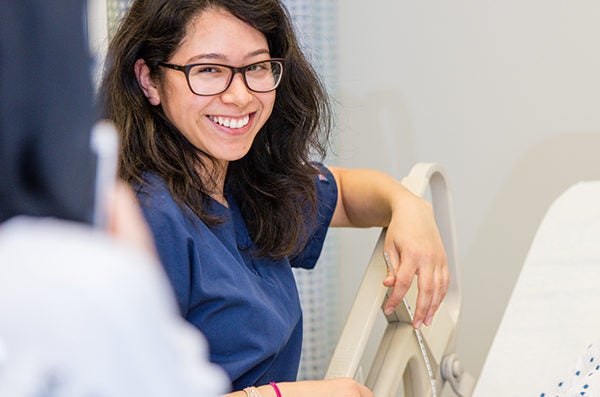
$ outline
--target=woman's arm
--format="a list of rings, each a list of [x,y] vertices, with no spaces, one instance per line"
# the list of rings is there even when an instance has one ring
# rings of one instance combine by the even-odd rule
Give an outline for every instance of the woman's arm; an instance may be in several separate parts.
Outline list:
[[[386,304],[385,311],[390,314],[401,302],[412,282],[415,275],[418,276],[418,296],[413,325],[417,329],[424,323],[430,325],[433,317],[448,289],[449,277],[445,252],[430,204],[407,190],[401,183],[384,173],[372,170],[354,170],[335,167],[328,167],[334,176],[338,187],[338,199],[331,226],[371,227],[375,226],[388,227],[383,251],[388,255],[396,275],[389,271],[383,283],[389,287],[394,286],[393,292]]]
[[[375,397],[369,389],[353,380],[348,378],[338,378],[325,380],[276,383],[280,391],[281,397]],[[260,397],[278,397],[273,387],[269,385],[257,386]],[[223,397],[247,397],[247,394],[243,391],[236,391]]]

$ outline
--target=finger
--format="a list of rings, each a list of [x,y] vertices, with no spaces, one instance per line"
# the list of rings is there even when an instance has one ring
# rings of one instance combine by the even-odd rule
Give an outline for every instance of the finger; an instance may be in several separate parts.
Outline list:
[[[441,276],[440,293],[440,301],[442,301],[445,297],[448,291],[450,282],[450,274],[447,266],[445,265],[441,267],[440,272]]]
[[[429,307],[425,316],[424,324],[428,326],[432,325],[434,315],[438,310],[444,295],[443,288],[444,279],[443,273],[443,269],[437,268],[434,273],[434,289],[432,298],[431,303]]]
[[[417,329],[419,329],[423,323],[426,315],[431,304],[435,289],[434,282],[434,274],[433,269],[424,270],[420,269],[418,276],[418,291],[416,307],[413,320],[413,326]]]
[[[433,318],[435,314],[438,310],[448,291],[450,282],[450,273],[445,263],[436,270],[436,276],[438,276],[439,280],[437,284],[433,300],[430,308],[426,317],[425,323],[428,325],[431,325]]]
[[[394,285],[396,272],[396,267],[394,266],[391,258],[387,251],[384,251],[383,256],[384,256],[384,260],[386,264],[387,272],[386,276],[383,282],[383,286],[390,287]],[[397,263],[399,259],[396,259],[395,263]],[[397,258],[397,255],[394,256]]]
[[[374,397],[373,393],[370,389],[363,385],[353,380],[352,379],[353,385],[353,389],[349,395],[350,395],[354,396],[356,391],[358,391],[358,397]]]
[[[414,278],[415,270],[414,266],[406,261],[401,263],[396,275],[394,286],[389,298],[386,303],[384,311],[387,314],[391,314],[402,301],[411,285]]]
[[[374,393],[369,389],[366,386],[359,384],[359,389],[360,397],[374,397]]]
[[[444,251],[444,255],[441,260],[440,273],[442,277],[441,284],[441,290],[440,301],[442,301],[445,297],[447,293],[449,287],[450,281],[450,274],[448,266],[447,259],[445,252]]]
[[[392,287],[394,284],[395,280],[395,276],[391,273],[390,274],[389,270],[384,280],[383,281],[383,285],[386,287]]]
[[[387,275],[383,283],[387,287],[394,287],[385,305],[384,310],[385,314],[391,314],[397,307],[401,299],[394,298],[393,296],[397,279],[397,274],[400,263],[400,256],[395,246],[394,240],[392,239],[390,234],[387,234],[384,244],[384,252],[383,254],[387,269]]]
[[[450,279],[450,275],[447,266],[443,265],[436,273],[439,277],[439,283],[436,288],[436,292],[433,299],[432,304],[427,314],[425,323],[430,326],[434,316],[442,302],[446,296],[449,287]]]

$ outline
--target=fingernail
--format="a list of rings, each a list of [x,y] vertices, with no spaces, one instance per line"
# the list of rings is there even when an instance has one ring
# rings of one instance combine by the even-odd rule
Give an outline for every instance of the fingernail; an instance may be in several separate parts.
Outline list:
[[[416,329],[420,329],[422,325],[422,321],[420,320],[419,320],[415,323],[414,328]]]
[[[429,315],[431,316],[429,316],[425,319],[425,323],[427,326],[431,326],[433,320],[433,316]]]
[[[392,307],[388,306],[387,306],[384,311],[385,314],[388,315],[389,315],[394,311]]]

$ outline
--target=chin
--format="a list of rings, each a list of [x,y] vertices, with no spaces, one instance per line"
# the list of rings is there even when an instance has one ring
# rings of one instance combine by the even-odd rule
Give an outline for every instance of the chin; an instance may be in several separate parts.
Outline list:
[[[227,153],[223,153],[219,156],[214,156],[219,159],[227,162],[231,162],[239,160],[243,158],[248,154],[249,150],[243,150],[241,151],[228,151]]]

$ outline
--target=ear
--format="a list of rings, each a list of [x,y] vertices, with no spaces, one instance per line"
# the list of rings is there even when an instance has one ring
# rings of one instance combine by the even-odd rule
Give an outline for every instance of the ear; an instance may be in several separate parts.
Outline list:
[[[134,69],[138,82],[142,90],[149,101],[152,105],[156,106],[160,104],[160,94],[157,86],[152,79],[150,74],[150,70],[143,59],[138,59],[135,64]]]

